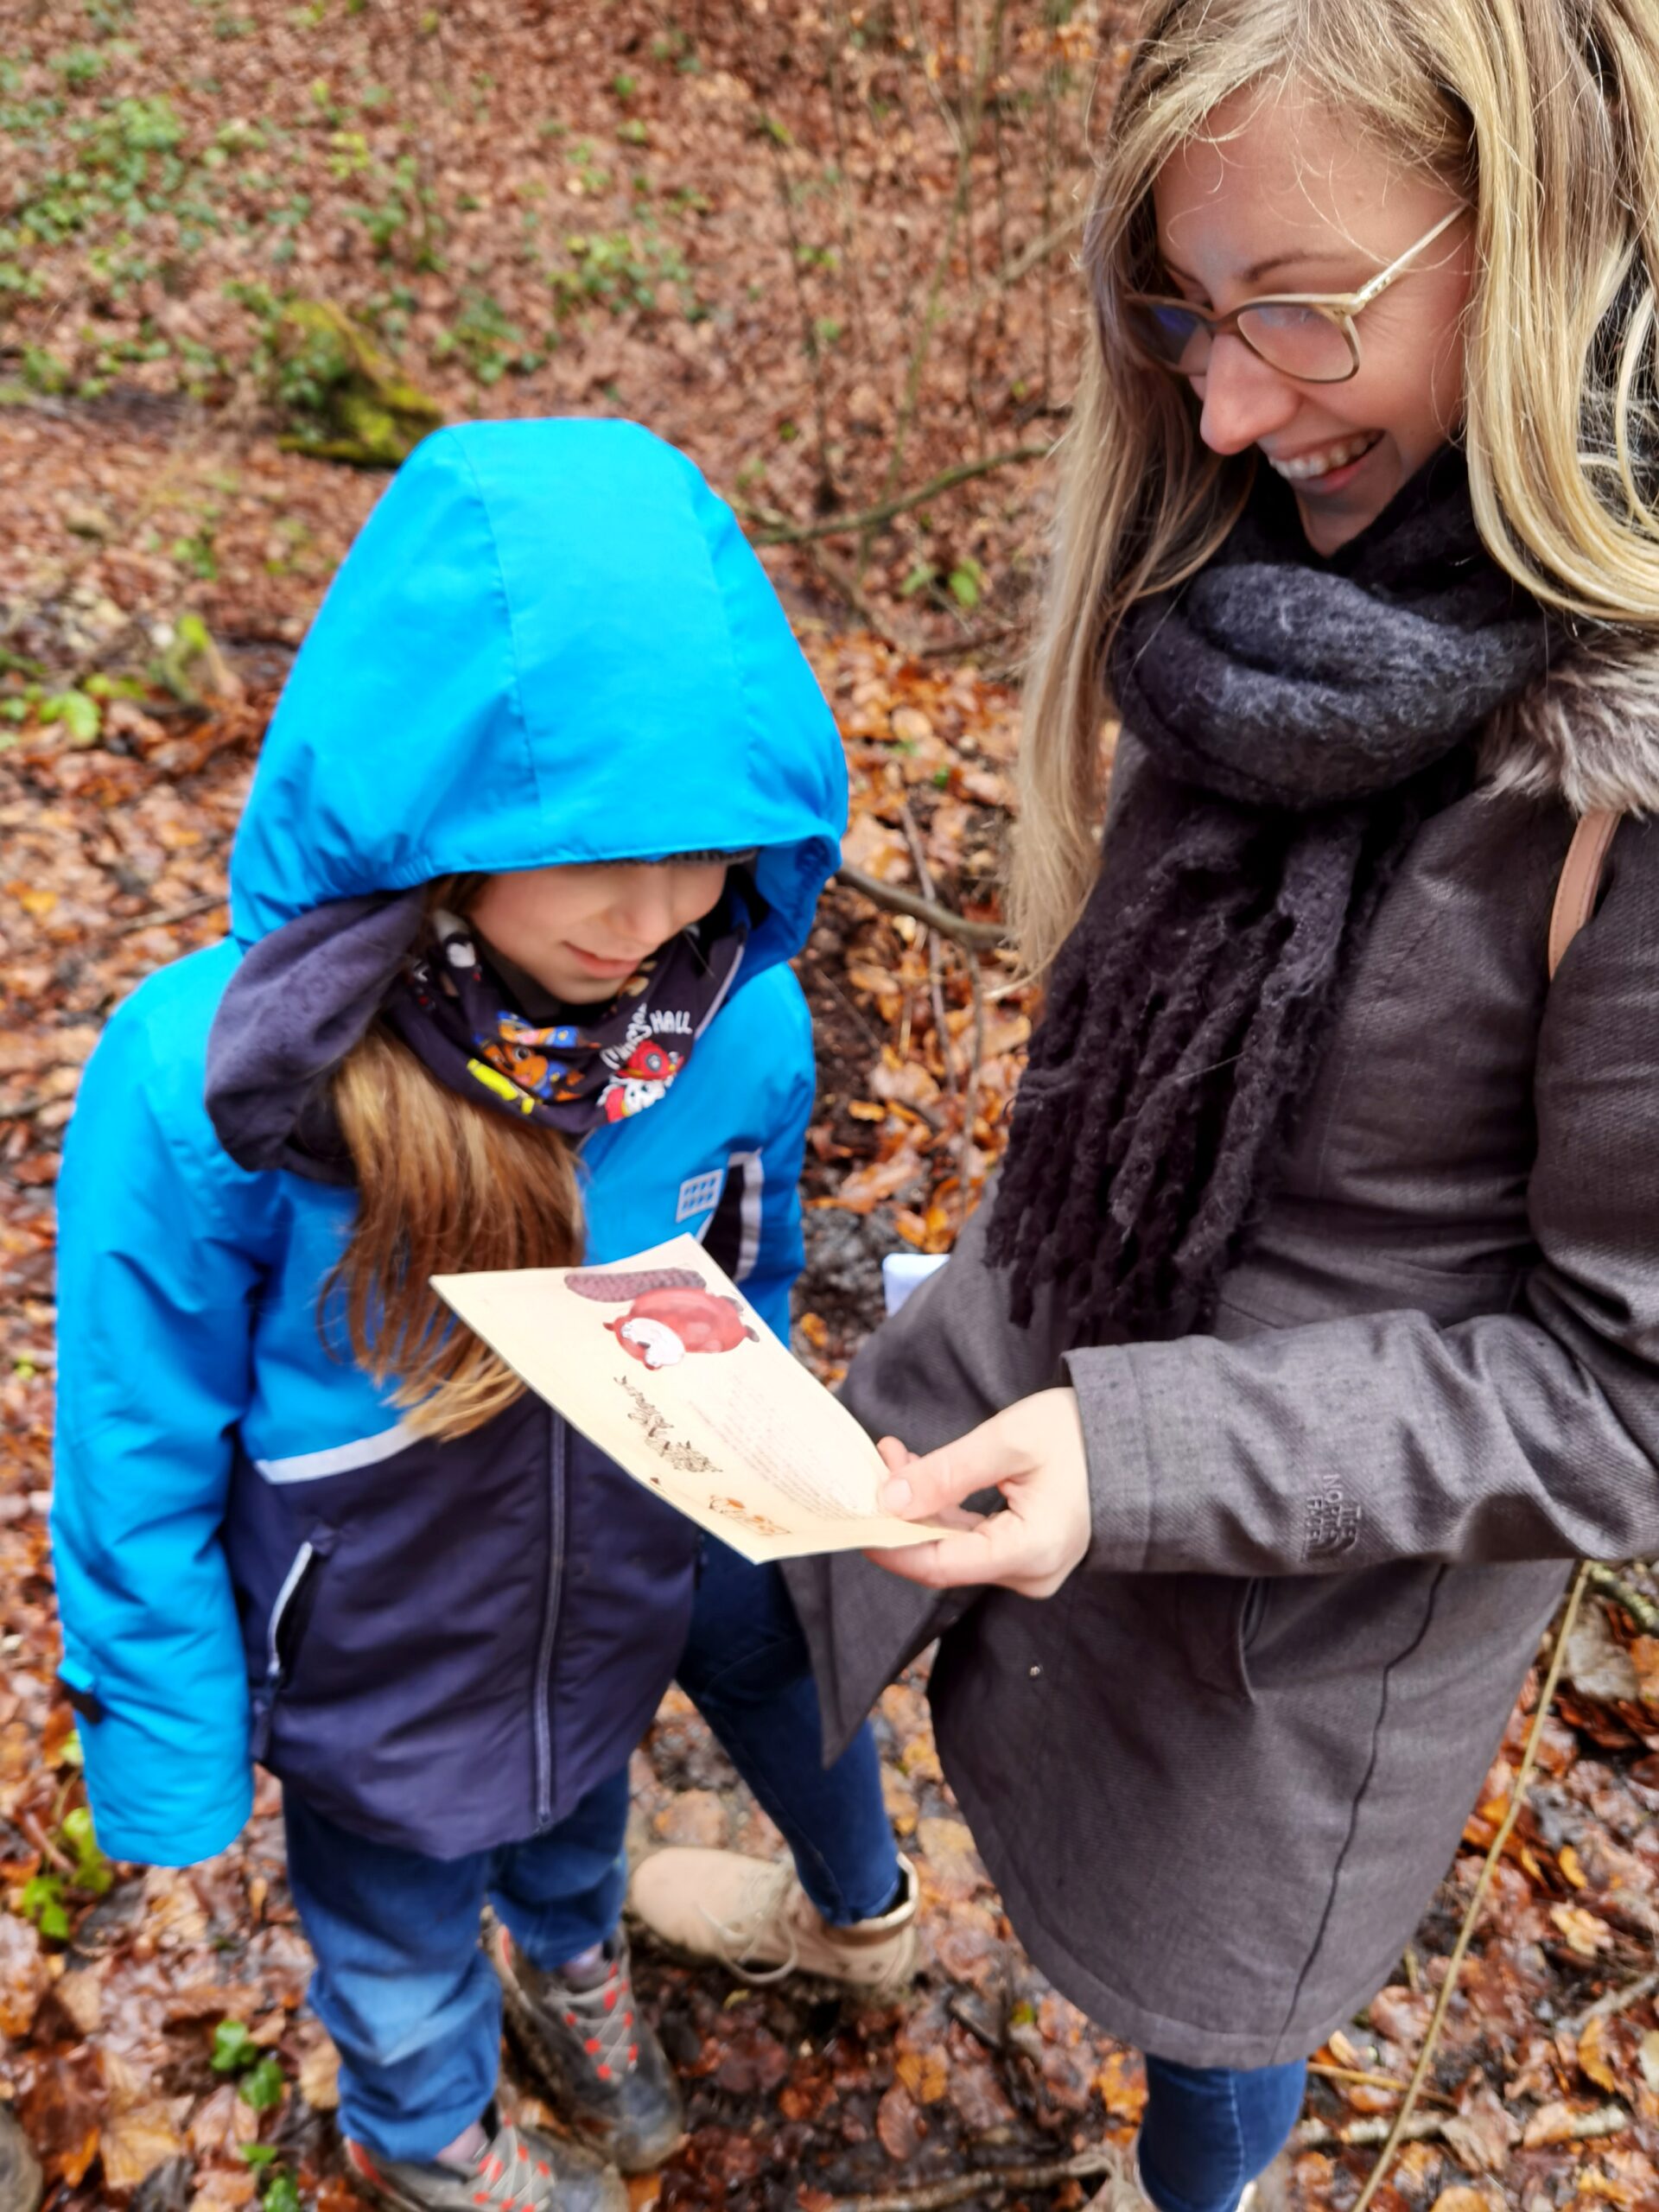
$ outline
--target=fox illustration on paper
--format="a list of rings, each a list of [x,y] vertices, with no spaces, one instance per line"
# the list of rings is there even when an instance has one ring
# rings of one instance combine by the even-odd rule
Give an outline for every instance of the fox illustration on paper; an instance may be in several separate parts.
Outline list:
[[[569,1275],[567,1287],[585,1298],[607,1303],[628,1303],[628,1313],[604,1325],[630,1355],[653,1371],[677,1364],[689,1354],[728,1351],[756,1337],[734,1300],[708,1291],[700,1274],[686,1268],[664,1268],[628,1273],[593,1269]]]

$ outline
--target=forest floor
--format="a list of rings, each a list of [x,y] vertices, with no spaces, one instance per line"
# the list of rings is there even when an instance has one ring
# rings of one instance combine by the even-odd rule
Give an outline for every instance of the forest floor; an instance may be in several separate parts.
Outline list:
[[[639,416],[690,451],[760,542],[844,733],[854,790],[848,859],[868,875],[988,922],[1011,812],[1016,670],[1083,308],[1072,259],[1088,145],[1117,54],[1118,11],[997,0],[707,3],[213,0],[0,0],[0,2075],[48,2165],[52,2208],[347,2205],[332,2126],[333,2055],[302,2003],[309,1960],[286,1893],[275,1784],[233,1850],[188,1872],[108,1865],[86,1821],[73,1716],[57,1694],[49,1557],[53,1180],[80,1070],[111,1007],[149,971],[222,933],[228,847],[264,726],[297,639],[385,474],[311,454],[327,377],[291,349],[291,302],[338,307],[448,416],[598,410]],[[1014,2207],[1075,2207],[1090,2179],[1031,2176],[1131,2136],[1144,2090],[1138,2058],[1094,2030],[1024,1959],[942,1778],[918,1672],[887,1692],[876,1717],[890,1810],[923,1878],[925,1971],[912,1997],[863,2008],[807,1986],[748,1991],[644,1955],[639,1981],[690,2094],[688,2142],[635,2200],[694,2212],[821,2212],[846,2198],[925,2210],[954,2177]],[[1633,1567],[1618,1598],[1591,1593],[1407,2144],[1376,2201],[1384,2212],[1659,2206],[1659,1585]],[[822,1087],[808,1154],[808,1267],[798,1302],[798,1350],[831,1380],[879,1314],[881,1255],[948,1249],[1000,1148],[1033,1007],[1008,956],[835,886],[799,964],[817,1020]],[[1539,1682],[1533,1677],[1443,1886],[1389,1987],[1316,2061],[1295,2175],[1306,2212],[1347,2212],[1397,2105],[1484,1853],[1505,1810]],[[690,1708],[671,1693],[635,1763],[634,1841],[781,1846]]]

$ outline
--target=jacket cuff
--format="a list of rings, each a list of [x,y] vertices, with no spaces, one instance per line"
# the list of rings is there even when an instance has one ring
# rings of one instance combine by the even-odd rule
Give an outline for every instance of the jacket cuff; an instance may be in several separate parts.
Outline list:
[[[254,1791],[253,1770],[244,1736],[240,1747],[193,1745],[187,1749],[161,1742],[132,1715],[111,1707],[80,1668],[74,1669],[73,1704],[82,1717],[80,1738],[87,1790],[99,1847],[113,1860],[177,1867],[193,1866],[226,1849],[235,1841],[251,1813]]]
[[[211,1807],[193,1808],[189,1822],[160,1827],[151,1820],[93,1802],[94,1823],[98,1844],[108,1859],[121,1862],[174,1867],[193,1866],[229,1848],[238,1839],[251,1812],[253,1794],[251,1772],[233,1798]]]
[[[1065,1354],[1064,1363],[1077,1400],[1085,1447],[1091,1515],[1091,1537],[1083,1571],[1156,1573],[1191,1565],[1191,1547],[1179,1544],[1184,1497],[1203,1496],[1206,1487],[1210,1395],[1204,1342],[1190,1338],[1166,1344],[1084,1347]]]

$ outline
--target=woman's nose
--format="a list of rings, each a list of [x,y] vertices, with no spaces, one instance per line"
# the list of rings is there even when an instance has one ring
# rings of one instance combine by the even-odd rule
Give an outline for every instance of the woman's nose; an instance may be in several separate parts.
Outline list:
[[[1211,450],[1224,456],[1236,454],[1281,429],[1293,418],[1302,401],[1297,386],[1254,354],[1240,338],[1230,333],[1215,338],[1201,392],[1200,435]]]

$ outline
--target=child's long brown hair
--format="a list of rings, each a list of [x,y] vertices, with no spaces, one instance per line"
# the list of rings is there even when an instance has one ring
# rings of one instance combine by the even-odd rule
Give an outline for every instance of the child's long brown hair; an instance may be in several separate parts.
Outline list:
[[[452,1092],[384,1025],[377,1021],[335,1071],[332,1090],[339,1125],[355,1170],[359,1205],[346,1249],[324,1289],[328,1309],[340,1298],[353,1355],[378,1383],[397,1382],[393,1398],[417,1432],[447,1440],[468,1433],[512,1402],[524,1386],[471,1331],[459,1324],[429,1285],[431,1275],[472,1270],[568,1266],[582,1256],[582,1218],[572,1147],[557,1131],[509,1119]],[[428,904],[464,913],[484,879],[477,876],[435,883]]]

